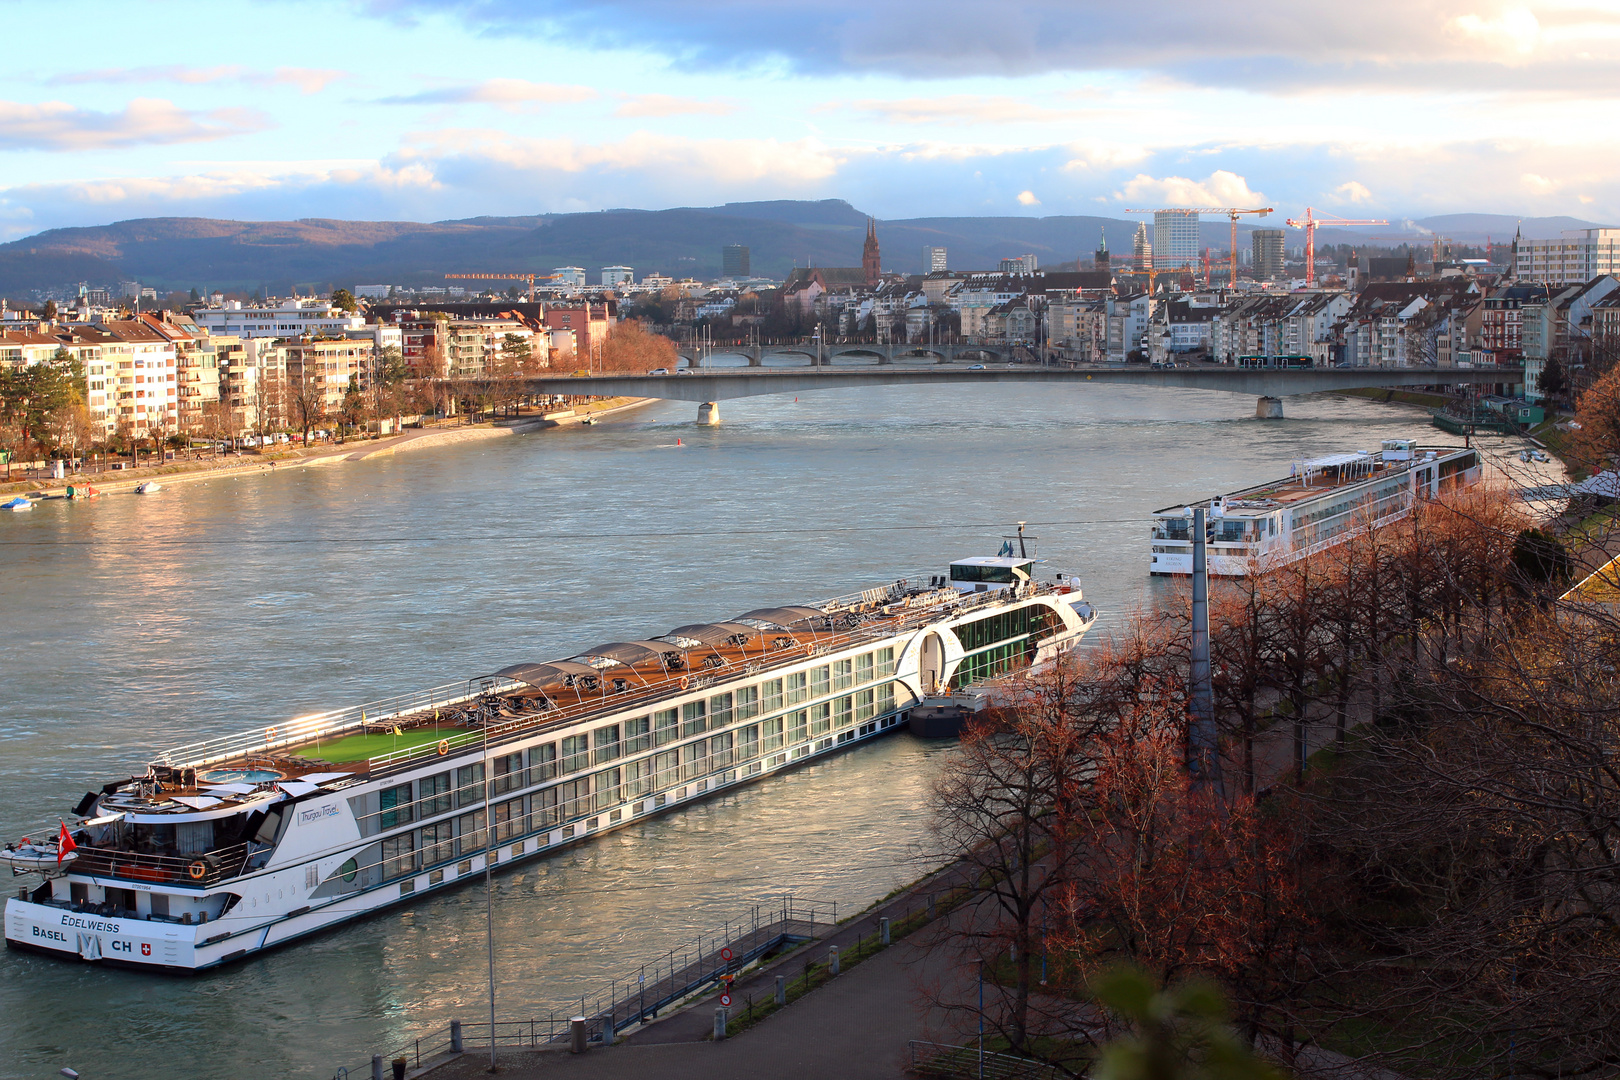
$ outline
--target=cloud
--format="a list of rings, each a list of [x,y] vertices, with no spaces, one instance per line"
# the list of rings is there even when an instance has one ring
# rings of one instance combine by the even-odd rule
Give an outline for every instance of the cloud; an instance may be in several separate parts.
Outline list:
[[[117,84],[165,82],[200,85],[222,82],[236,82],[259,86],[292,85],[306,95],[318,93],[331,83],[349,78],[348,73],[334,69],[280,67],[269,72],[249,70],[238,65],[226,65],[210,67],[192,67],[180,65],[164,65],[127,68],[108,68],[60,74],[45,81],[50,85]]]
[[[1369,201],[1372,196],[1371,191],[1359,182],[1349,181],[1333,189],[1338,201],[1352,203],[1361,203]]]
[[[530,111],[538,106],[576,103],[591,100],[598,96],[597,91],[586,86],[541,83],[509,78],[494,78],[478,83],[444,87],[379,99],[380,104],[420,105],[491,104],[508,111]]]
[[[1035,196],[1033,192],[1029,190],[1023,190],[1017,197],[1017,201],[1022,205],[1028,207],[1037,206],[1041,204],[1041,200]]]
[[[262,130],[271,125],[263,114],[247,109],[219,109],[208,111],[187,111],[163,99],[135,99],[120,112],[98,112],[81,109],[64,102],[24,103],[0,101],[0,149],[26,149],[60,151],[100,150],[145,145],[209,141]]]
[[[1020,123],[1048,123],[1097,116],[1097,109],[1056,109],[1005,96],[986,96],[961,94],[894,100],[865,99],[847,102],[835,102],[816,107],[817,112],[845,109],[857,112],[886,123],[908,125],[955,125],[967,123],[1013,124]]]
[[[627,96],[614,111],[614,115],[620,117],[664,117],[680,115],[729,115],[737,111],[736,106],[729,102],[714,100],[707,101],[655,93]]]
[[[396,20],[401,12],[451,15],[481,30],[562,38],[589,45],[661,55],[683,65],[887,74],[927,79],[982,74],[1017,76],[1064,71],[1158,72],[1197,85],[1290,89],[1349,85],[1406,92],[1415,86],[1500,89],[1504,73],[1515,74],[1511,92],[1602,85],[1606,94],[1620,93],[1620,78],[1613,69],[1620,52],[1611,5],[1580,0],[1422,0],[1368,0],[1356,5],[1300,5],[1297,0],[1246,0],[1233,4],[1210,4],[1202,0],[1162,0],[1147,19],[1140,9],[1101,0],[1007,0],[991,9],[976,0],[823,0],[815,5],[783,6],[724,0],[602,0],[589,6],[559,0],[371,0],[370,12]]]
[[[1135,203],[1149,203],[1181,206],[1219,207],[1223,206],[1256,207],[1265,205],[1265,196],[1250,189],[1245,178],[1225,170],[1217,170],[1200,182],[1178,176],[1169,176],[1159,180],[1143,172],[1131,178],[1115,196],[1116,200]]]

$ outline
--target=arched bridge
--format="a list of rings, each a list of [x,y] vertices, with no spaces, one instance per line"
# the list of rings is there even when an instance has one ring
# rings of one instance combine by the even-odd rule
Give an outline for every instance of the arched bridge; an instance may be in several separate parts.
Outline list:
[[[744,358],[748,367],[763,367],[768,357],[798,361],[815,367],[840,364],[889,365],[898,363],[913,364],[947,364],[960,361],[1006,362],[1014,357],[1013,346],[960,344],[888,344],[832,343],[812,339],[804,341],[772,344],[706,345],[699,343],[684,343],[677,346],[679,354],[693,368],[706,367],[709,357],[732,356]]]
[[[1512,386],[1523,382],[1522,368],[1398,368],[1376,367],[1311,369],[1200,367],[1155,370],[1140,368],[1053,368],[1029,366],[972,369],[918,368],[704,369],[681,375],[536,376],[523,380],[529,393],[658,398],[701,403],[699,422],[718,422],[717,401],[743,397],[853,387],[905,384],[1034,384],[1062,388],[1104,384],[1213,390],[1258,397],[1258,416],[1281,417],[1281,397],[1329,390],[1465,384]]]

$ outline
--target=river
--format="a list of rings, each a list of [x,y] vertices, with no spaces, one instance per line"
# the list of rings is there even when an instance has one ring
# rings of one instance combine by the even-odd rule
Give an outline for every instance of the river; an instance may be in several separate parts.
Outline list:
[[[1288,398],[1285,421],[1255,421],[1251,397],[1118,387],[1063,391],[1001,384],[989,389],[891,387],[725,401],[720,427],[696,428],[694,404],[660,403],[601,424],[271,474],[173,484],[157,495],[46,502],[27,514],[0,515],[0,838],[55,825],[86,790],[125,775],[163,747],[472,675],[764,606],[806,601],[944,568],[951,557],[994,553],[1012,520],[1036,522],[1044,573],[1079,573],[1110,621],[1147,598],[1147,512],[1191,497],[1285,474],[1294,459],[1405,436],[1443,442],[1420,410],[1331,397]],[[497,875],[497,987],[504,1017],[558,1004],[770,896],[790,891],[861,907],[931,867],[927,794],[948,747],[901,735]],[[161,977],[7,952],[0,957],[0,1078],[44,1078],[69,1065],[89,1079],[235,1075],[325,1075],[458,1015],[473,1021],[485,1006],[484,892],[469,886],[202,977]]]

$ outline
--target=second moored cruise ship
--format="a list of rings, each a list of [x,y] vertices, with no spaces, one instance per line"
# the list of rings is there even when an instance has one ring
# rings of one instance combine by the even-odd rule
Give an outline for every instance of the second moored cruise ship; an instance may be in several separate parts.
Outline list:
[[[71,824],[51,825],[47,838],[8,845],[0,861],[43,880],[5,903],[6,944],[63,957],[188,972],[218,965],[451,885],[493,864],[528,858],[890,732],[920,699],[1026,666],[1047,662],[1075,647],[1096,619],[1074,578],[1035,582],[1033,559],[1000,556],[962,560],[925,585],[897,582],[817,604],[757,609],[724,622],[684,625],[655,638],[598,645],[563,660],[518,663],[464,683],[299,719],[168,751],[131,779],[114,780],[81,800]]]
[[[1481,469],[1477,450],[1459,447],[1419,447],[1410,439],[1383,440],[1381,450],[1348,452],[1295,462],[1290,476],[1196,503],[1156,510],[1151,531],[1152,575],[1192,574],[1191,509],[1196,506],[1206,507],[1209,574],[1232,577],[1292,562],[1347,540],[1367,526],[1398,520],[1410,513],[1416,501],[1479,482]]]

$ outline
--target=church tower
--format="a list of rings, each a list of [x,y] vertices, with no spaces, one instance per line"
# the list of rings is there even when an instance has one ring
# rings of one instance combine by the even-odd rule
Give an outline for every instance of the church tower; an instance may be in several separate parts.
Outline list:
[[[1106,271],[1110,269],[1110,256],[1107,244],[1105,230],[1100,230],[1100,243],[1094,254],[1094,266],[1097,271]]]
[[[881,267],[879,245],[876,235],[874,218],[869,218],[867,233],[863,250],[862,265],[865,276],[865,283],[868,288],[874,288],[878,285],[881,275]]]

